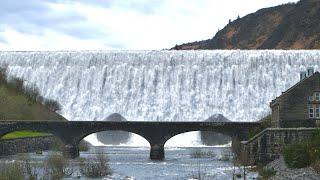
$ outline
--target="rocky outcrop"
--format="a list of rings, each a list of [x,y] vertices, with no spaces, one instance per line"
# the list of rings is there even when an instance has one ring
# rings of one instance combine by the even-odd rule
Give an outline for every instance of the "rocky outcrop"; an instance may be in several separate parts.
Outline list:
[[[295,4],[294,3],[286,4],[274,7],[261,9],[256,12],[235,20],[226,25],[222,30],[218,31],[216,35],[211,39],[179,45],[177,45],[171,49],[180,50],[203,49],[320,49],[320,0],[302,0]]]
[[[200,135],[202,143],[209,146],[226,144],[230,142],[231,142],[231,137],[228,136],[223,134],[214,132],[206,131],[201,131]],[[209,122],[232,122],[223,116],[224,115],[218,114],[214,114],[216,115],[213,115],[206,120],[204,121]]]
[[[118,145],[120,144],[127,143],[130,137],[130,133],[122,131],[104,131],[106,132],[101,132],[97,133],[97,139],[104,144]],[[124,117],[117,113],[114,113],[107,117],[104,121],[115,121],[120,122],[127,121]]]

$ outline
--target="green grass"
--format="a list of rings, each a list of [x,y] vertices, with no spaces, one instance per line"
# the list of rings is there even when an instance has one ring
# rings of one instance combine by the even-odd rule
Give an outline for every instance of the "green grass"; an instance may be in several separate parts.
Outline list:
[[[14,131],[16,132],[9,133],[1,137],[1,139],[13,139],[17,138],[30,137],[35,137],[48,136],[52,134],[39,132],[29,131]]]
[[[52,111],[48,110],[45,106],[40,103],[30,101],[23,93],[19,92],[15,92],[11,90],[3,84],[0,84],[0,120],[65,120],[63,117]]]

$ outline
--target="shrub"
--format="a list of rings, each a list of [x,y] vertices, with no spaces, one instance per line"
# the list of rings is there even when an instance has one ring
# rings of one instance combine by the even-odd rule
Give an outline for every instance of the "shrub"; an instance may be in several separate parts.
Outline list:
[[[215,156],[212,152],[208,151],[202,151],[201,149],[197,149],[197,150],[192,151],[191,156],[193,158],[202,158],[209,157],[213,157]]]
[[[259,172],[259,173],[262,177],[262,178],[267,180],[268,179],[275,175],[276,173],[277,172],[273,169],[267,168],[262,168]]]
[[[44,99],[44,103],[43,101],[44,106],[51,110],[55,112],[61,110],[61,106],[60,105],[57,101],[49,99]]]
[[[92,178],[99,178],[104,177],[108,175],[112,174],[112,172],[108,164],[108,160],[107,156],[101,153],[98,153],[97,155],[93,157],[88,159],[84,162],[81,162],[80,167],[80,172],[87,177]]]
[[[89,143],[83,140],[81,142],[80,140],[79,147],[79,151],[88,151],[89,149]]]
[[[312,166],[313,169],[319,174],[320,174],[320,159],[316,159],[311,166]]]
[[[20,78],[11,78],[13,79],[9,80],[8,84],[9,88],[17,92],[23,92],[24,88],[23,89],[24,81],[24,80]]]
[[[45,163],[45,173],[48,179],[61,179],[65,176],[68,176],[72,175],[73,171],[72,169],[68,168],[66,159],[62,156],[61,155],[53,154],[48,157]]]
[[[219,159],[219,161],[230,161],[230,159],[229,155],[225,154],[223,154]]]
[[[40,95],[39,91],[38,90],[35,86],[28,86],[24,88],[24,93],[27,97],[29,101],[33,102],[37,102]]]
[[[15,161],[16,162],[10,163],[5,163],[0,165],[0,179],[3,180],[24,180],[24,172],[23,168],[21,164]]]
[[[5,67],[1,67],[0,70],[0,83],[7,83],[7,77],[6,73],[7,69]]]
[[[311,163],[311,159],[309,151],[309,145],[306,143],[301,142],[299,143],[293,144],[288,146],[284,148],[283,152],[284,160],[288,167],[291,168],[303,168],[309,166]]]
[[[23,166],[24,170],[25,178],[29,180],[37,180],[38,176],[37,170],[37,166],[31,164],[30,159],[25,159],[24,163],[23,161]]]

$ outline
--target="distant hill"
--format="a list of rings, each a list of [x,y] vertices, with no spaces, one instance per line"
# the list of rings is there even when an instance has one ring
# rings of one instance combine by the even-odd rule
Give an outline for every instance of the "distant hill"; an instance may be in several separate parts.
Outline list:
[[[295,4],[291,3],[269,8],[265,8],[229,23],[211,39],[178,45],[170,49],[183,50],[212,49],[320,49],[320,0],[302,0]]]

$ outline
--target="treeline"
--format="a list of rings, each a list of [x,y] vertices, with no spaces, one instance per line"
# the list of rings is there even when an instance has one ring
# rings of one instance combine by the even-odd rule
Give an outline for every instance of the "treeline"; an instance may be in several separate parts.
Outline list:
[[[7,87],[11,92],[19,94],[22,94],[26,96],[29,102],[34,103],[40,103],[44,105],[47,108],[55,112],[61,110],[61,106],[57,101],[50,99],[48,99],[40,95],[38,88],[33,85],[25,85],[25,81],[23,79],[19,78],[8,78],[7,75],[7,68],[5,67],[1,67],[0,70],[0,85],[3,85]]]

